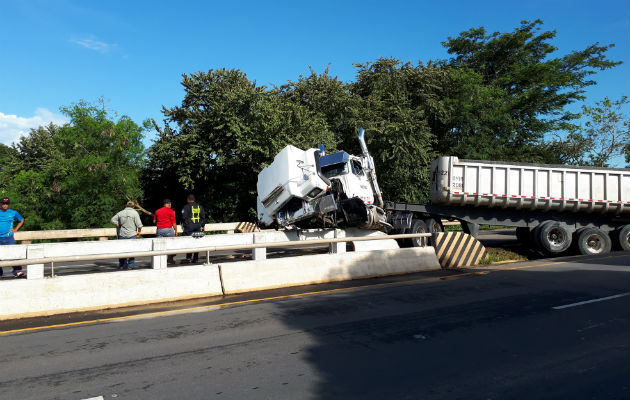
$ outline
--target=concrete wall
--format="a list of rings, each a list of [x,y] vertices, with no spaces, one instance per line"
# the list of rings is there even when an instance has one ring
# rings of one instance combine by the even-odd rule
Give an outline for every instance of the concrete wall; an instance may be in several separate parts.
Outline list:
[[[221,295],[222,291],[218,268],[216,265],[207,266],[198,265],[158,270],[137,270],[92,274],[64,276],[34,280],[15,280],[0,282],[0,319],[20,318],[94,309],[105,309],[123,306],[159,302],[163,301],[208,296]]]
[[[440,269],[433,247],[411,248],[392,250],[382,250],[367,252],[356,252],[337,254],[314,255],[286,258],[269,259],[261,261],[243,261],[236,263],[225,263],[219,265],[223,282],[223,286],[226,294],[310,284],[410,273],[431,269]]]

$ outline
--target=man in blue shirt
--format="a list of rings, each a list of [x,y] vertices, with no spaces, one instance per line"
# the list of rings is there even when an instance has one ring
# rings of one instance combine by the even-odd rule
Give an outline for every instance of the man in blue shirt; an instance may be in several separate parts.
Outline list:
[[[12,245],[16,244],[13,234],[20,229],[24,223],[24,218],[16,211],[9,208],[10,200],[6,197],[0,198],[0,245]],[[13,267],[13,275],[16,277],[23,277],[24,275],[21,267]],[[0,269],[0,277],[2,277],[3,273],[1,266]],[[14,227],[14,221],[19,223]]]

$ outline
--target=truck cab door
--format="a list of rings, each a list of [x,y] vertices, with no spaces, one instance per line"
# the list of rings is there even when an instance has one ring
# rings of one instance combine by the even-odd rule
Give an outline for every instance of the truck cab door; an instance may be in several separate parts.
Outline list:
[[[366,204],[373,204],[374,200],[374,195],[372,192],[371,186],[360,160],[356,159],[352,159],[349,161],[350,167],[349,169],[350,173],[346,175],[348,180],[347,189],[348,187],[347,193],[349,198],[354,197],[358,197]]]

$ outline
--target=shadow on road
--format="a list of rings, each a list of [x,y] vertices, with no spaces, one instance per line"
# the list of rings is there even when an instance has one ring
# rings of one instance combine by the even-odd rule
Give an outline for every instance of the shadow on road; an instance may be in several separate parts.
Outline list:
[[[576,264],[570,271],[565,269],[504,271],[446,281],[437,281],[397,286],[395,290],[386,287],[312,297],[308,301],[277,303],[278,311],[283,322],[292,329],[309,332],[315,344],[295,351],[316,371],[312,377],[315,399],[548,399],[571,398],[626,399],[628,394],[630,307],[628,301],[603,303],[591,307],[558,312],[552,307],[620,293],[618,286],[628,289],[628,270],[618,264],[615,270],[582,268],[589,264],[612,265],[604,258]]]

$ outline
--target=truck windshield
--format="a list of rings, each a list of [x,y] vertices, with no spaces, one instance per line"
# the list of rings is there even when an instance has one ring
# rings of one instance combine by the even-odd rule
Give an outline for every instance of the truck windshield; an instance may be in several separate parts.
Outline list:
[[[334,164],[325,166],[321,168],[322,174],[327,178],[329,178],[345,174],[348,172],[348,167],[347,163],[337,163],[339,164]]]
[[[362,176],[363,174],[363,170],[360,161],[356,160],[352,160],[351,163],[352,171],[355,175]]]

